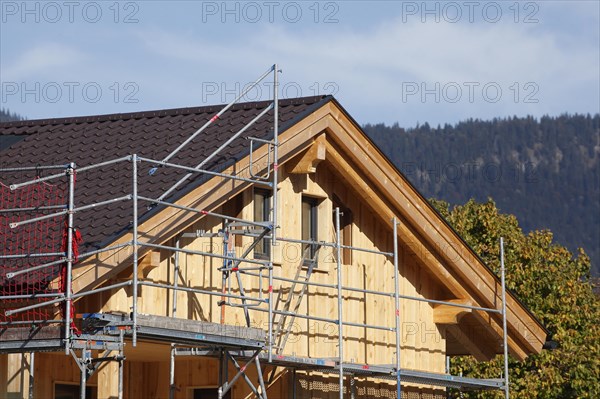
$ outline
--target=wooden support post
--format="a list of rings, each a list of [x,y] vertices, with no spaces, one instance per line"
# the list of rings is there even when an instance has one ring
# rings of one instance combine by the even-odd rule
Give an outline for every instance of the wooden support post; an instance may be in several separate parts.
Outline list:
[[[2,374],[6,374],[6,397],[16,397],[29,398],[29,354],[15,353],[10,354],[6,355],[6,359],[7,367],[5,368],[6,372],[1,372]],[[0,381],[3,379],[0,376]]]
[[[147,279],[150,272],[160,266],[160,251],[156,250],[155,251],[151,251],[144,255],[140,260],[138,264],[138,279]],[[125,273],[121,273],[118,277],[122,280],[130,280],[133,276],[133,271],[128,269]]]
[[[459,307],[450,305],[440,304],[434,304],[433,307],[433,311],[434,323],[439,324],[458,324],[460,317],[464,314],[473,312],[468,308]],[[473,306],[472,301],[468,299],[452,299],[446,301],[449,302],[454,303],[462,305]]]
[[[102,365],[98,371],[98,399],[118,399],[119,395],[119,362],[115,361],[107,361]]]
[[[495,349],[491,346],[489,341],[485,341],[476,333],[484,331],[470,330],[459,324],[450,324],[446,326],[446,334],[450,334],[452,337],[445,336],[447,340],[452,340],[459,344],[465,351],[464,354],[470,354],[479,361],[490,361],[495,355]]]
[[[315,173],[318,164],[326,158],[326,149],[325,142],[326,138],[325,134],[320,134],[311,145],[305,152],[295,157],[287,163],[287,171],[291,174],[302,174]]]
[[[4,354],[0,354],[0,399],[7,399],[8,369],[8,355]]]

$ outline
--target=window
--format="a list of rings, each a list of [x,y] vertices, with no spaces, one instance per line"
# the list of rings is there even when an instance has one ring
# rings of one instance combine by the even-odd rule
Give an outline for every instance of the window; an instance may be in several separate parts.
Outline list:
[[[54,389],[54,399],[80,399],[80,386],[71,384],[62,384],[56,383]],[[87,386],[86,389],[86,399],[97,399],[97,387]]]
[[[337,196],[334,195],[333,202],[333,207],[332,226],[335,233],[336,219],[335,208],[340,208],[340,244],[346,246],[352,246],[352,228],[353,216],[351,210],[343,205]],[[349,248],[341,248],[341,263],[346,264],[352,264],[352,250]]]
[[[254,221],[259,222],[268,221],[270,213],[270,205],[271,193],[266,190],[255,189],[253,201],[254,207]],[[267,238],[265,238],[256,245],[254,249],[254,254],[255,258],[268,258],[270,254],[270,246]]]
[[[301,239],[305,241],[318,241],[317,226],[317,214],[318,204],[317,199],[308,197],[302,197],[301,221],[302,235]],[[305,257],[305,263],[308,263],[315,258],[317,250],[317,244],[303,244],[302,251]]]
[[[222,213],[225,215],[240,218],[243,207],[243,197],[241,193],[225,203],[222,208]],[[241,234],[232,234],[233,239],[230,243],[231,246],[228,249],[228,251],[234,251],[233,246],[241,247],[243,245],[242,238],[243,238]],[[224,218],[223,223],[223,228],[225,228],[226,223]]]
[[[218,388],[194,388],[192,398],[195,399],[217,399],[218,397]],[[231,390],[226,393],[224,397],[225,399],[229,399],[231,397],[230,392],[231,394]]]
[[[335,208],[340,208],[340,243],[344,246],[352,246],[352,226],[353,218],[352,211],[344,205],[339,198],[334,193],[333,200],[333,207],[332,224],[334,233],[335,235],[336,221]],[[349,248],[341,248],[341,262],[344,264],[352,264],[352,250]]]

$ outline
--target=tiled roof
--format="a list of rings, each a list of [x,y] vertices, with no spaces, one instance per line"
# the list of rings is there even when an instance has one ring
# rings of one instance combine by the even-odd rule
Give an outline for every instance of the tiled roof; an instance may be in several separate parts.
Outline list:
[[[81,167],[133,154],[158,160],[162,159],[224,107],[222,105],[164,110],[134,113],[0,123],[0,137],[22,135],[27,137],[0,152],[0,168],[43,165],[60,165],[74,162]],[[237,103],[174,157],[170,162],[194,167],[269,105],[268,102]],[[82,251],[103,247],[131,227],[131,202],[124,201],[119,203],[76,213],[76,227],[81,231],[84,241]],[[131,190],[131,164],[120,163],[97,169],[77,173],[75,204],[81,206],[129,194]],[[271,110],[204,168],[217,171],[221,170],[249,154],[249,137],[272,138],[273,114]],[[331,99],[330,95],[279,100],[280,134]],[[139,175],[139,194],[156,199],[187,172],[168,168],[160,168],[156,174],[149,176],[150,163],[141,164]],[[174,200],[206,180],[208,176],[196,176],[171,196],[169,200]],[[0,173],[0,182],[6,185],[34,177],[20,172],[16,173]],[[149,211],[145,204],[139,208],[140,219],[149,212],[155,212],[157,208]],[[47,175],[50,171],[38,171],[38,174]]]

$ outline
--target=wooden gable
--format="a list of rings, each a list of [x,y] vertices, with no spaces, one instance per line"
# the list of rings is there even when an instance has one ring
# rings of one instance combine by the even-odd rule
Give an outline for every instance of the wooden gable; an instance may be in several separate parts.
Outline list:
[[[426,279],[437,288],[425,295],[430,299],[448,300],[496,309],[499,305],[500,282],[423,198],[368,139],[356,124],[334,100],[322,106],[280,135],[279,158],[282,165],[289,163],[291,174],[315,173],[324,164],[364,204],[368,204],[371,214],[381,223],[387,223],[394,217],[400,219],[399,240],[405,266],[400,266],[405,278],[412,273],[411,280]],[[458,314],[445,308],[427,305],[431,311],[431,315],[452,339],[448,339],[448,354],[470,353],[481,359],[488,359],[501,349],[496,345],[502,333],[500,317],[475,310],[466,314]],[[524,359],[528,354],[540,352],[545,339],[544,329],[510,292],[507,299],[510,352],[519,359]],[[131,247],[125,247],[88,259],[75,269],[73,278],[74,292],[80,292],[100,285],[110,279],[118,278],[131,264]],[[215,177],[176,201],[180,205],[200,209],[213,210],[249,190],[249,183]],[[140,224],[141,241],[157,244],[164,243],[199,221],[198,214],[181,209],[167,208]],[[266,147],[254,151],[252,166],[247,158],[240,160],[229,171],[248,176],[250,167],[254,173],[262,173],[266,164]],[[131,240],[131,236],[127,233],[108,246],[120,244]],[[153,254],[149,253],[146,258],[151,266]],[[280,206],[280,221],[285,210]],[[473,331],[483,332],[474,336]]]

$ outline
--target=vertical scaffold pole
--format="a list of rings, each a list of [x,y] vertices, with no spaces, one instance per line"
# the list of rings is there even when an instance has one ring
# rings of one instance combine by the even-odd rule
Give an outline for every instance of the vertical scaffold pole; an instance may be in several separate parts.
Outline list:
[[[503,333],[504,366],[504,385],[505,399],[509,399],[509,378],[508,355],[508,347],[506,307],[506,293],[505,270],[504,247],[504,241],[502,236],[500,239],[500,250],[501,272],[502,303],[502,311]]]
[[[278,220],[278,201],[277,197],[278,187],[278,147],[279,143],[278,136],[279,123],[278,106],[278,90],[279,86],[278,73],[278,67],[276,63],[273,66],[274,77],[273,94],[274,111],[273,134],[273,188],[272,186],[273,194],[273,218],[272,216],[273,226],[271,234],[272,238],[272,244],[276,246],[277,240],[276,232]],[[269,156],[267,150],[267,157]]]
[[[118,399],[123,399],[124,374],[124,359],[125,361],[124,352],[124,330],[120,330],[119,337],[119,362],[118,367],[119,365],[118,372]]]
[[[268,363],[272,362],[273,342],[273,271],[274,247],[277,243],[278,204],[278,147],[279,143],[278,136],[279,125],[278,121],[279,117],[278,108],[278,90],[279,86],[278,75],[278,67],[276,63],[273,66],[273,101],[274,105],[273,138],[273,170],[272,193],[272,207],[271,246],[269,254],[268,289]],[[269,156],[269,152],[267,149],[267,160]]]
[[[296,385],[297,383],[296,368],[293,368],[292,371],[292,399],[297,399],[297,392]]]
[[[180,236],[178,235],[175,240],[175,246],[176,250],[174,254],[174,267],[173,280],[173,284],[174,290],[173,288],[172,309],[172,317],[176,317],[177,309],[178,278],[179,274],[180,256],[180,251],[179,253],[180,245]]]
[[[170,359],[170,365],[169,392],[169,399],[174,399],[175,391],[175,350],[176,352],[175,344],[171,344]]]
[[[343,399],[344,378],[343,359],[343,309],[342,305],[343,301],[342,288],[341,252],[340,231],[340,212],[339,207],[336,207],[335,212],[336,246],[337,279],[338,313],[338,335],[339,357],[339,398]]]
[[[132,164],[132,189],[133,217],[132,240],[133,273],[132,314],[133,329],[132,344],[135,348],[137,344],[137,306],[138,284],[138,171],[137,162],[138,164],[137,154],[133,154],[131,158]]]
[[[87,370],[88,351],[87,349],[83,349],[82,351],[80,367],[81,372],[80,379],[80,399],[86,399],[86,389],[88,373]]]
[[[29,361],[29,390],[28,397],[29,399],[33,399],[34,397],[34,382],[35,364],[34,366],[35,358],[35,352],[30,352]]]
[[[400,311],[400,304],[399,293],[400,289],[399,274],[398,249],[398,233],[397,228],[398,222],[395,216],[393,219],[393,243],[394,247],[393,254],[395,289],[395,327],[396,349],[396,368],[397,394],[397,398],[401,399],[401,334]]]
[[[74,211],[74,196],[75,174],[75,163],[70,163],[67,168],[68,182],[68,199],[67,228],[66,259],[67,257],[66,268],[65,297],[65,352],[66,356],[70,353],[69,349],[71,340],[71,329],[72,289],[71,284],[72,284],[73,248]]]

